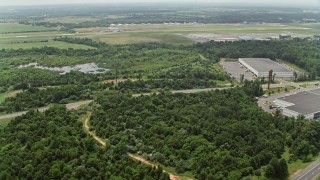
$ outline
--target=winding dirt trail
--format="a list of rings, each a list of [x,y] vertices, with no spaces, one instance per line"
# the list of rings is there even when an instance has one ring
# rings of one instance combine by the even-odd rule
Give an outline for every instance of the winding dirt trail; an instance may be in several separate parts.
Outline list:
[[[101,138],[96,135],[95,132],[90,131],[89,128],[89,119],[91,115],[91,113],[88,118],[85,119],[84,126],[87,132],[101,145],[105,147],[106,146],[106,142]]]
[[[67,104],[65,105],[67,109],[76,109],[81,106],[84,105],[91,103],[94,100],[84,100],[86,101],[81,101]],[[25,111],[21,112],[17,112],[12,114],[8,114],[2,115],[0,116],[0,120],[12,118],[15,118],[23,115],[27,113],[29,111]],[[39,112],[43,112],[49,109],[49,107],[40,107],[42,108],[37,108]]]
[[[129,156],[133,159],[139,161],[144,164],[149,165],[153,167],[158,168],[158,166],[150,162],[143,158],[143,157],[128,153]],[[163,171],[163,172],[168,173],[170,177],[170,180],[180,180],[182,179],[178,176],[172,174],[164,170]]]
[[[89,126],[89,121],[91,116],[91,112],[85,120],[83,125],[86,130],[100,145],[104,147],[106,146],[106,142],[103,139],[96,135],[96,133],[92,131],[89,131],[90,125]],[[154,164],[143,158],[143,157],[128,153],[129,156],[133,159],[142,163],[153,167],[158,168],[158,166]],[[177,176],[164,170],[163,172],[168,173],[170,177],[170,180],[179,180],[183,179],[179,176]]]

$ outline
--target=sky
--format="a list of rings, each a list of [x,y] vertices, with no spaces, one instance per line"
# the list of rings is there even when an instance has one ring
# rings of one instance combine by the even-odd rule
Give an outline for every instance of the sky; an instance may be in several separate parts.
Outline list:
[[[195,2],[195,0],[0,0],[0,6],[5,6],[26,5],[36,5],[57,4],[74,4],[95,3],[160,3],[178,3]],[[239,4],[242,3],[247,4],[251,3],[256,4],[263,4],[276,5],[280,4],[284,5],[287,4],[291,6],[295,5],[302,6],[313,6],[315,5],[320,7],[320,0],[196,0],[197,3],[222,3],[226,4],[227,3],[235,3]]]

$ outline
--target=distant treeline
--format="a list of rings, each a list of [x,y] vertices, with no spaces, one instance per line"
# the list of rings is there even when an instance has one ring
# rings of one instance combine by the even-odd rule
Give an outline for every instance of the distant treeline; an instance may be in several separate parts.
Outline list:
[[[37,22],[23,21],[19,21],[20,24],[31,25],[41,26],[48,27],[64,27],[60,30],[67,31],[73,31],[74,28],[80,28],[97,27],[107,27],[111,24],[105,21],[99,20],[97,21],[89,21],[83,22],[76,24],[78,23],[71,23],[49,22]]]
[[[66,37],[56,37],[52,40],[56,41],[60,41],[70,43],[77,44],[81,44],[90,46],[98,48],[105,48],[109,46],[105,43],[94,41],[92,39],[86,38],[72,38],[68,37],[64,36]]]

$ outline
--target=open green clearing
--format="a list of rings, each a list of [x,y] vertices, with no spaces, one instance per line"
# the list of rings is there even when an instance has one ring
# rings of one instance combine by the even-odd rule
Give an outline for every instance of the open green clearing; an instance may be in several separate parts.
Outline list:
[[[320,158],[320,155],[316,155],[318,156],[314,156],[311,162],[303,162],[302,160],[298,160],[293,162],[288,163],[288,168],[289,174],[292,175],[299,170],[303,169],[307,167],[311,164],[316,160]],[[282,159],[283,158],[288,162],[289,162],[290,157],[289,148],[287,147],[286,146],[284,154],[282,155]]]
[[[129,25],[115,26],[112,28],[116,28],[122,31],[126,31],[145,32],[151,31],[173,33],[191,34],[204,33],[229,34],[228,33],[234,34],[251,33],[280,33],[289,32],[298,34],[307,35],[319,34],[320,32],[319,28],[320,24],[182,24],[178,25],[154,24],[145,24],[143,25],[137,25],[133,26]],[[78,28],[74,30],[80,33],[88,31],[88,28]],[[109,28],[98,28],[99,31],[105,30],[109,30]]]
[[[177,34],[164,32],[159,32],[148,31],[144,32],[126,32],[114,33],[106,35],[95,35],[91,37],[93,39],[101,42],[105,42],[111,44],[128,44],[146,42],[157,42],[171,44],[177,44],[175,45],[182,44],[192,44],[193,42],[192,40],[185,37]]]
[[[288,92],[296,88],[293,86],[287,86],[285,87],[279,87],[271,88],[265,91],[267,92],[264,92],[268,94],[269,92],[271,94],[285,92],[287,89]]]
[[[4,48],[5,49],[16,49],[23,48],[21,49],[36,48],[41,48],[46,46],[49,47],[53,47],[63,49],[73,48],[74,49],[94,49],[94,48],[86,45],[67,43],[68,42],[53,41],[49,41],[47,42],[38,42],[22,43],[6,44],[0,43],[0,49]]]
[[[7,126],[9,122],[10,122],[15,118],[10,118],[6,119],[0,120],[0,128],[1,126],[6,127]]]
[[[186,24],[176,25],[154,24],[145,24],[147,25],[124,26],[115,26],[115,28],[122,32],[111,33],[107,34],[100,34],[99,32],[111,30],[108,28],[79,28],[74,30],[80,33],[92,33],[97,32],[98,34],[91,38],[104,42],[114,44],[122,44],[142,42],[160,42],[176,44],[189,44],[194,42],[185,36],[191,34],[251,34],[253,33],[258,34],[275,33],[273,34],[288,33],[293,33],[299,36],[304,36],[309,35],[320,34],[319,24],[250,24],[202,24],[194,25]]]
[[[0,103],[4,101],[6,97],[5,98],[5,93],[1,93],[0,96]]]
[[[39,22],[59,23],[57,22],[62,23],[75,23],[77,24],[83,22],[92,22],[97,20],[96,18],[86,17],[67,16],[63,16],[65,17],[49,18],[47,18],[42,21]]]
[[[145,25],[125,26],[114,26],[113,29],[120,30],[120,32],[109,32],[113,30],[107,27],[91,28],[75,28],[76,33],[72,36],[83,38],[90,38],[102,42],[113,44],[125,44],[147,42],[159,42],[171,44],[192,44],[194,41],[184,36],[191,34],[246,34],[259,33],[257,34],[273,33],[276,35],[282,33],[293,33],[299,36],[304,36],[320,34],[320,24],[192,24],[169,25],[161,24],[143,24]],[[4,34],[0,35],[0,44],[10,44],[11,42],[32,41],[37,41],[50,40],[58,36],[64,36],[68,34],[67,32],[60,32],[58,28],[50,28],[37,26],[14,24],[2,24],[0,26],[0,32],[19,32],[21,33],[9,34]],[[27,47],[37,47],[42,46],[35,43]],[[28,33],[28,31],[51,31],[49,32],[32,32]],[[65,21],[72,21],[72,18],[68,19]],[[80,22],[81,18],[76,20]],[[51,30],[57,30],[52,32]]]
[[[28,32],[34,32],[51,31],[57,31],[61,29],[59,28],[53,28],[49,27],[37,26],[26,25],[15,23],[0,23],[0,33],[11,33]]]

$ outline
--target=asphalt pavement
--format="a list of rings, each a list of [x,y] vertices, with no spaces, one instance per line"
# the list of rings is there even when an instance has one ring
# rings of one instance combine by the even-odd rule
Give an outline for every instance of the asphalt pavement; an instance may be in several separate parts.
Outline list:
[[[294,176],[295,177],[293,177],[289,179],[296,180],[316,180],[318,176],[319,178],[320,172],[320,160],[317,161],[313,163],[307,168],[303,171]]]
[[[315,85],[310,85],[309,87],[305,88],[299,86],[299,83],[291,83],[289,84],[297,88],[292,90],[291,90],[288,92],[277,93],[270,95],[272,96],[264,97],[260,97],[258,100],[258,106],[262,108],[263,110],[267,112],[272,113],[276,111],[276,108],[270,109],[269,110],[269,106],[271,103],[272,105],[275,100],[276,99],[285,96],[287,96],[301,92],[315,90],[315,89],[319,89],[320,87]],[[268,102],[269,104],[266,103]]]
[[[92,100],[85,100],[87,101],[83,101],[72,103],[66,104],[66,108],[70,110],[71,109],[75,109],[82,105],[88,104],[92,102]],[[29,111],[22,111],[24,112],[19,112],[11,114],[8,114],[0,116],[0,120],[8,119],[13,118],[20,116],[21,116],[27,113]],[[43,108],[39,108],[37,109],[41,112],[43,112],[49,109],[49,107],[41,107]]]
[[[185,94],[189,94],[203,92],[207,92],[217,90],[229,89],[233,87],[224,87],[222,88],[213,88],[197,89],[193,89],[179,90],[175,90],[171,91],[173,95],[174,94],[182,93]],[[155,93],[139,93],[141,94],[133,94],[132,97],[147,96],[153,94]],[[232,84],[226,84],[226,86],[230,86]],[[154,92],[157,94],[159,94],[159,92]]]

